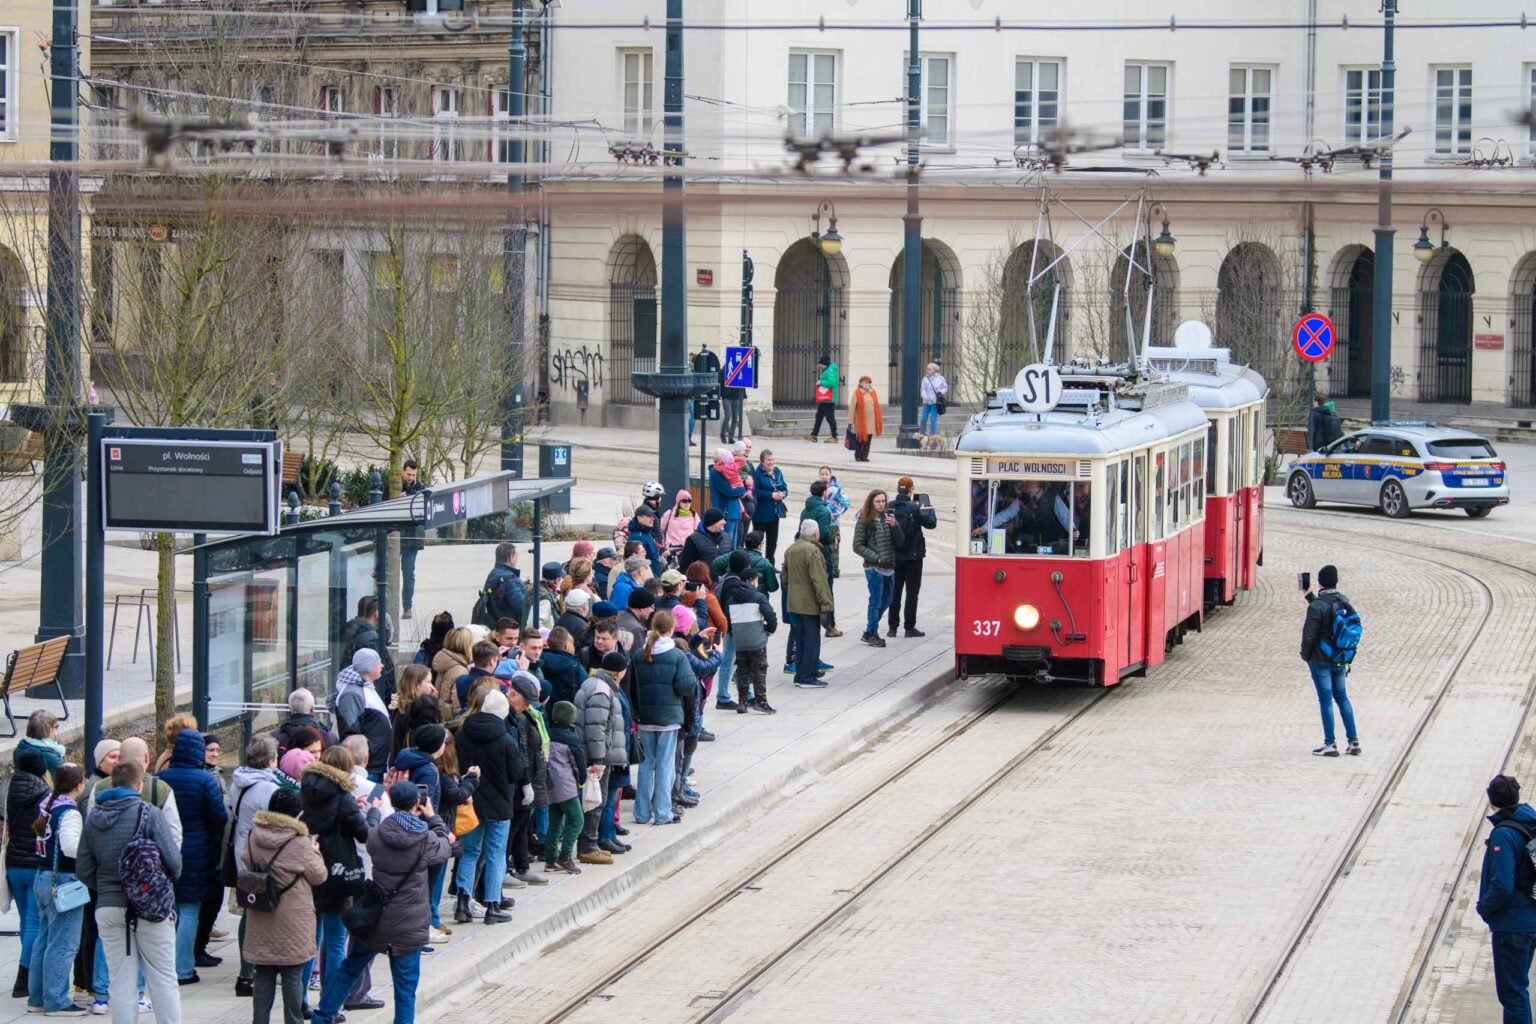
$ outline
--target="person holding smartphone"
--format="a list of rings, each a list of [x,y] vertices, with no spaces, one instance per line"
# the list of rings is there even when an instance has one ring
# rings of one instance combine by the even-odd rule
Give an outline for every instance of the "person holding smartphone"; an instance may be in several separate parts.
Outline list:
[[[1326,564],[1318,571],[1317,581],[1321,589],[1315,594],[1311,591],[1309,573],[1300,574],[1299,585],[1307,602],[1300,653],[1307,663],[1318,697],[1324,733],[1324,744],[1311,752],[1316,756],[1337,757],[1333,708],[1336,703],[1345,728],[1348,754],[1357,756],[1361,752],[1353,709],[1345,687],[1349,665],[1337,663],[1324,652],[1324,641],[1332,635],[1335,616],[1340,609],[1353,610],[1346,596],[1338,590],[1339,575],[1336,566]]]
[[[869,493],[858,516],[853,543],[854,553],[862,558],[869,592],[866,629],[861,639],[870,646],[881,647],[887,646],[879,633],[880,617],[891,607],[894,588],[897,547],[905,543],[905,533],[888,507],[886,491],[876,489]]]
[[[937,527],[936,512],[927,495],[914,495],[915,485],[910,476],[899,478],[896,498],[890,504],[890,512],[903,535],[895,550],[895,568],[891,601],[888,609],[887,636],[896,637],[899,618],[903,621],[905,638],[921,638],[926,634],[916,627],[917,604],[922,583],[923,563],[926,556],[926,542],[923,532]]]

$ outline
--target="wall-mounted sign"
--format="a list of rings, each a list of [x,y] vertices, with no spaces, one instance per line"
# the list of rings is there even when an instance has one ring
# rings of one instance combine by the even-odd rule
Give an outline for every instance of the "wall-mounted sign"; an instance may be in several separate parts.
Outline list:
[[[1076,460],[1051,459],[1003,458],[987,458],[986,463],[986,471],[988,475],[1003,475],[1036,478],[1075,479],[1077,468]]]
[[[713,269],[696,269],[696,283],[700,286],[712,286],[714,282]]]
[[[1502,350],[1504,346],[1504,333],[1475,333],[1474,338],[1475,348],[1481,350]]]

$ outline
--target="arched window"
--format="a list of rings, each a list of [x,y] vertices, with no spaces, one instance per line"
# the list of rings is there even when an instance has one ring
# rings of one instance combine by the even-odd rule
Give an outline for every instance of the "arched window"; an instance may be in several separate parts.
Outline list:
[[[658,336],[657,269],[650,246],[639,235],[625,235],[617,241],[610,253],[608,327],[609,350],[611,370],[609,402],[628,405],[651,405],[655,400],[633,389],[631,374],[635,372],[653,372],[657,367]]]
[[[819,358],[825,354],[836,364],[845,380],[847,375],[846,358],[848,317],[847,300],[848,265],[842,255],[826,257],[810,239],[803,238],[793,243],[781,256],[775,274],[774,322],[772,347],[773,399],[776,409],[813,406]]]

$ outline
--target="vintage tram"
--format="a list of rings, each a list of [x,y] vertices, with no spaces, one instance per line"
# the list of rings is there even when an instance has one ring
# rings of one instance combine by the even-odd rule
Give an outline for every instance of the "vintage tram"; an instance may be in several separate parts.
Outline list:
[[[1265,386],[1258,374],[1233,365],[1221,350],[1147,349],[1138,367],[1072,364],[1059,368],[1060,396],[1047,411],[1027,411],[1016,389],[996,390],[957,441],[956,668],[960,675],[995,672],[1042,681],[1066,680],[1109,686],[1162,662],[1167,650],[1201,625],[1209,603],[1230,601],[1237,591],[1251,588],[1262,544],[1261,479]]]

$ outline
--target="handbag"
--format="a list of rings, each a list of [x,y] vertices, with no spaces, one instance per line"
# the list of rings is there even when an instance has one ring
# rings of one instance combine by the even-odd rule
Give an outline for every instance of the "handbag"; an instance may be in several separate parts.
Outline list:
[[[317,900],[339,903],[350,897],[357,897],[362,893],[365,879],[365,873],[354,841],[349,837],[336,834],[329,834],[319,837],[319,848],[328,871],[328,879],[314,890]]]
[[[594,810],[602,806],[605,801],[601,780],[601,776],[594,776],[589,774],[583,783],[580,796],[583,813]]]
[[[856,445],[856,439],[851,425],[845,429],[844,447],[849,450],[854,450]]]
[[[472,804],[472,797],[470,797],[456,809],[452,832],[455,837],[462,837],[474,831],[480,824],[477,813]]]
[[[296,875],[286,886],[278,887],[270,870],[285,847],[299,837],[295,836],[283,841],[264,867],[253,863],[238,875],[237,884],[240,905],[247,910],[273,912],[278,908],[282,896],[298,882],[300,875]]]
[[[818,384],[815,389],[815,401],[818,403],[833,402],[833,396],[831,387],[826,385]]]
[[[423,836],[418,855],[413,867],[401,877],[400,883],[392,890],[385,891],[373,878],[367,879],[361,893],[342,914],[343,923],[349,933],[364,944],[381,922],[383,911],[421,866],[429,836]]]
[[[937,411],[940,416],[944,415],[947,411],[948,405],[946,396],[940,394],[935,402]]]
[[[56,880],[50,894],[56,912],[63,913],[81,907],[88,903],[91,897],[86,884],[76,879],[61,885],[57,884],[59,849],[55,840],[52,861],[52,877]]]

